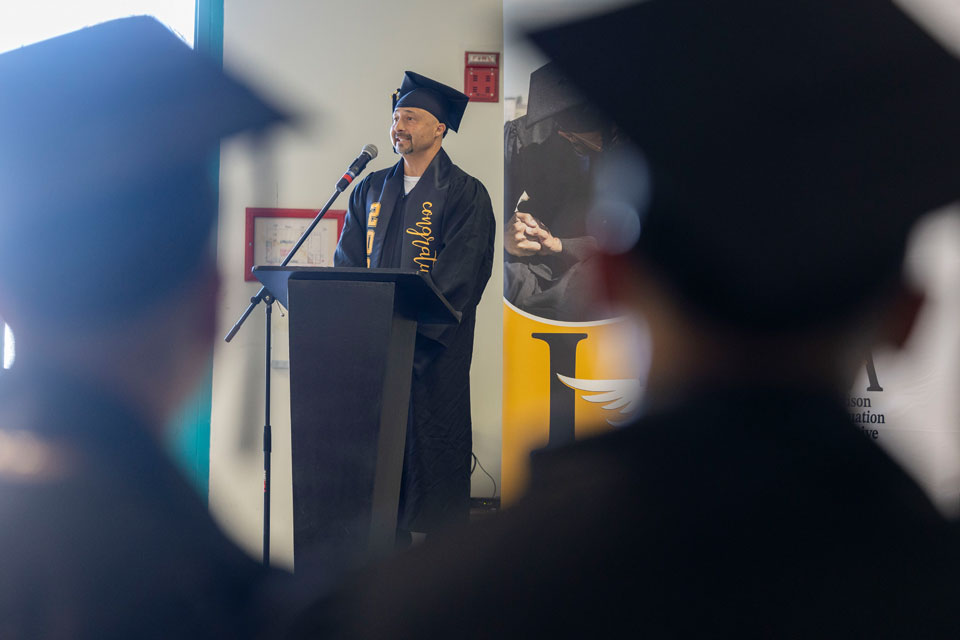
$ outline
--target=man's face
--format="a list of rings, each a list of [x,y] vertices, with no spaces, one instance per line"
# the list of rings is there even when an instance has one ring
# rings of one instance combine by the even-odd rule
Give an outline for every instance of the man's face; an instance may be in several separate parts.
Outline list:
[[[438,138],[442,136],[444,127],[433,115],[424,109],[408,107],[400,107],[395,110],[390,131],[391,141],[396,152],[402,155],[416,153],[430,149]]]

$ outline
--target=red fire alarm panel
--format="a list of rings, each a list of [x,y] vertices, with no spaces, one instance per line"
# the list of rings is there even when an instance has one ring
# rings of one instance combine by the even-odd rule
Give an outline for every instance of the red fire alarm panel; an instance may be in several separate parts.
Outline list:
[[[465,52],[465,85],[464,92],[473,102],[499,102],[499,53],[493,52]]]

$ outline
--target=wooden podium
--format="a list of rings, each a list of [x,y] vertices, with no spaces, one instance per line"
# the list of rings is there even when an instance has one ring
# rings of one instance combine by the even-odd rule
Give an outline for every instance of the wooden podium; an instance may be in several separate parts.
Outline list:
[[[295,267],[255,267],[254,274],[289,312],[292,477],[293,485],[294,549],[296,573],[317,571],[334,572],[390,552],[394,545],[417,327],[418,323],[447,324],[459,322],[460,317],[428,278],[415,272],[387,269]]]

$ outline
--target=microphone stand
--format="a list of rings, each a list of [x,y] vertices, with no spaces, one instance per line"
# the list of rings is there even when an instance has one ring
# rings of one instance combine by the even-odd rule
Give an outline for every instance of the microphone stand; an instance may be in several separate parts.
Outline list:
[[[266,330],[265,337],[265,415],[263,431],[264,476],[263,491],[263,544],[262,561],[265,566],[270,567],[270,512],[272,433],[270,413],[271,379],[271,336],[272,308],[275,298],[263,287],[250,299],[250,303],[246,309],[224,338],[225,342],[230,342],[257,305],[262,301],[265,305]],[[343,190],[338,187],[286,256],[279,266],[286,267]]]

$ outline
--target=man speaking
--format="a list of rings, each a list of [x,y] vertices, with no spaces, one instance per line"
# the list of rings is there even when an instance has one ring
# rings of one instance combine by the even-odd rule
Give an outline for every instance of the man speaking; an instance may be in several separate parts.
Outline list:
[[[491,273],[495,224],[490,198],[484,186],[452,163],[441,144],[449,129],[457,132],[469,98],[464,93],[408,70],[394,98],[390,141],[401,160],[391,168],[374,172],[361,181],[352,192],[345,224],[335,256],[335,267],[398,268],[428,274],[453,307],[463,315],[459,326],[422,325],[418,328],[397,527],[402,538],[409,539],[409,531],[432,532],[447,524],[466,521],[469,513],[469,473],[472,442],[469,379],[477,305]]]

